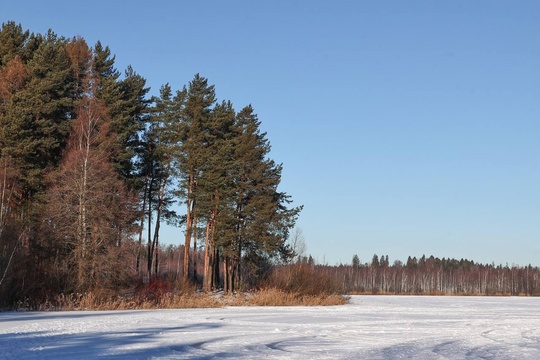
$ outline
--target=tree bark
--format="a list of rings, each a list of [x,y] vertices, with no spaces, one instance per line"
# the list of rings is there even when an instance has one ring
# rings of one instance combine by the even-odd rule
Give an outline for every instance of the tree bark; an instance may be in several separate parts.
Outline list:
[[[149,176],[148,178],[148,174],[145,178],[145,182],[143,192],[143,198],[142,211],[140,223],[140,227],[138,237],[138,244],[136,262],[136,272],[139,273],[140,269],[140,261],[142,249],[142,240],[144,228],[144,223],[146,207],[148,184]]]
[[[192,198],[193,190],[193,180],[194,176],[193,171],[190,171],[188,185],[188,190],[186,202],[187,206],[186,213],[186,227],[185,238],[184,257],[183,276],[185,280],[189,279],[190,257],[191,235],[193,222],[192,217],[192,208],[194,208],[194,199]]]

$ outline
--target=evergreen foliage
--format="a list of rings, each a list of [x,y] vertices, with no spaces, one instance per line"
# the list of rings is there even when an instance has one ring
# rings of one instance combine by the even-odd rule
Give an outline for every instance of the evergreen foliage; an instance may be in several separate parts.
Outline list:
[[[150,89],[146,87],[146,80],[138,74],[130,67],[126,70],[124,79],[120,80],[120,73],[114,66],[115,57],[111,55],[110,47],[105,47],[98,41],[94,49],[94,71],[98,74],[97,81],[96,98],[105,104],[111,121],[109,131],[114,139],[110,155],[119,177],[125,180],[131,179],[127,182],[131,187],[136,186],[134,176],[136,172],[134,160],[141,147],[140,135],[143,131],[147,121],[149,101],[145,98]]]
[[[184,228],[184,245],[178,247],[178,264],[174,275],[199,285],[208,291],[221,287],[233,292],[246,284],[257,285],[253,280],[275,260],[290,258],[292,252],[285,243],[302,207],[289,208],[290,196],[278,190],[283,167],[269,158],[270,146],[251,105],[237,113],[230,101],[217,101],[214,85],[198,74],[181,90],[175,92],[168,83],[161,87],[159,95],[149,99],[145,79],[128,66],[123,76],[115,67],[115,58],[110,49],[98,41],[92,49],[81,36],[67,39],[49,31],[45,34],[33,34],[14,22],[7,22],[0,30],[0,297],[5,306],[27,297],[42,301],[51,295],[72,291],[121,288],[142,277],[163,277],[165,271],[160,262],[160,225],[164,221]],[[179,216],[175,211],[174,204],[185,204],[185,215]]]
[[[59,162],[70,131],[69,119],[72,115],[76,87],[69,57],[66,50],[67,41],[50,31],[44,36],[32,36],[34,48],[30,57],[25,50],[27,42],[21,39],[30,37],[20,30],[13,35],[19,40],[11,42],[2,35],[7,44],[18,45],[18,49],[7,45],[8,53],[2,56],[5,65],[2,69],[3,74],[2,83],[8,83],[0,101],[0,140],[1,156],[11,158],[20,166],[22,174],[21,178],[24,188],[24,196],[27,201],[43,188],[44,170],[50,166],[56,166]],[[6,27],[12,30],[13,24]],[[20,54],[25,54],[24,59]],[[10,58],[15,53],[15,57]]]

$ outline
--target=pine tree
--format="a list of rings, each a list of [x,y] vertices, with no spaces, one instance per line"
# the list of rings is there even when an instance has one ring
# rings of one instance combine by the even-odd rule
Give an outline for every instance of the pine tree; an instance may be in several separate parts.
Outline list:
[[[178,216],[170,208],[173,203],[173,189],[176,181],[177,173],[176,161],[179,147],[181,120],[181,113],[185,100],[185,92],[179,91],[174,97],[170,86],[166,84],[160,90],[160,96],[153,99],[155,105],[151,111],[150,125],[145,134],[146,151],[144,158],[145,162],[143,165],[146,181],[143,204],[147,204],[148,232],[148,273],[152,274],[152,263],[154,267],[154,274],[158,275],[158,264],[157,249],[159,245],[159,235],[161,222],[165,220],[170,223],[178,223]],[[151,234],[152,224],[152,215],[155,211],[156,216],[153,235]]]
[[[114,139],[112,146],[111,158],[119,177],[125,181],[131,189],[142,186],[140,179],[133,178],[137,172],[135,168],[134,158],[141,150],[140,136],[147,122],[149,101],[145,98],[149,90],[146,86],[146,80],[138,74],[130,67],[126,70],[124,79],[120,80],[120,72],[114,67],[115,59],[108,46],[104,48],[101,42],[97,42],[94,48],[94,71],[98,74],[99,84],[96,90],[96,98],[106,105],[109,118],[111,119],[109,131]]]
[[[216,249],[222,244],[216,244],[216,234],[218,229],[221,238],[230,238],[232,234],[224,234],[224,230],[230,230],[231,217],[232,213],[229,210],[234,193],[234,180],[232,175],[234,167],[234,147],[232,127],[235,121],[235,112],[230,101],[224,101],[215,106],[212,111],[208,127],[204,134],[204,146],[202,154],[203,158],[199,183],[199,211],[202,219],[206,222],[204,264],[204,280],[203,287],[207,292],[218,286],[219,279],[215,276],[218,272],[214,269],[218,264],[219,260]]]
[[[235,191],[234,208],[233,236],[223,249],[224,257],[224,285],[226,291],[233,291],[241,283],[242,263],[256,272],[258,259],[262,260],[278,256],[289,256],[290,252],[286,245],[286,241],[302,207],[295,207],[290,209],[286,206],[291,202],[290,197],[285,193],[276,191],[281,180],[282,167],[267,157],[271,147],[266,137],[266,133],[261,133],[259,129],[260,123],[251,106],[247,106],[237,114],[236,119],[234,138],[235,159],[234,182]]]
[[[153,166],[153,144],[147,133],[151,100],[146,99],[149,90],[146,86],[146,80],[134,71],[130,65],[126,71],[124,79],[120,79],[120,73],[115,67],[115,59],[108,46],[104,47],[98,40],[93,50],[93,69],[99,80],[95,93],[96,98],[106,105],[108,117],[110,118],[109,137],[113,139],[109,156],[117,175],[129,189],[139,192],[141,200],[139,240],[139,244],[136,262],[136,271],[140,270],[140,263],[143,229],[146,215],[148,220],[148,226],[152,223],[152,200],[155,178],[152,174]],[[155,254],[152,250],[150,228],[148,228],[148,240],[150,244],[148,248],[148,255]],[[152,259],[148,257],[148,271],[151,272]]]
[[[139,179],[134,176],[137,172],[135,165],[134,159],[140,151],[142,144],[141,145],[140,135],[144,129],[145,125],[148,121],[150,100],[146,99],[149,90],[146,86],[146,80],[138,74],[129,66],[125,73],[125,77],[120,81],[119,85],[122,103],[122,109],[116,114],[112,113],[111,132],[115,134],[116,140],[114,146],[114,160],[117,170],[130,188],[138,188],[140,183]]]
[[[0,146],[4,155],[13,158],[21,167],[26,199],[30,199],[33,195],[42,190],[44,172],[47,167],[56,165],[59,161],[70,130],[69,120],[73,109],[73,102],[74,92],[76,88],[70,61],[66,49],[66,40],[58,37],[50,30],[46,36],[38,37],[39,45],[27,63],[22,62],[22,58],[17,56],[8,62],[11,68],[17,68],[16,72],[20,75],[15,91],[11,96],[3,101],[0,111]]]
[[[354,256],[353,254],[352,263],[352,267],[356,269],[360,267],[360,260],[357,254],[355,254]]]
[[[211,115],[212,107],[216,101],[214,86],[208,84],[208,80],[197,73],[186,89],[186,100],[182,115],[183,121],[181,130],[181,145],[179,155],[180,185],[179,194],[186,202],[186,222],[184,256],[184,269],[183,274],[186,279],[195,277],[195,266],[190,266],[191,260],[197,257],[190,257],[191,241],[193,237],[193,252],[197,251],[198,204],[198,186],[203,164],[204,142],[204,134],[208,127]]]
[[[16,57],[18,57],[25,63],[31,58],[36,47],[35,43],[36,37],[27,30],[24,31],[21,24],[17,24],[12,21],[5,23],[3,23],[0,32],[0,68],[5,66],[9,61]]]

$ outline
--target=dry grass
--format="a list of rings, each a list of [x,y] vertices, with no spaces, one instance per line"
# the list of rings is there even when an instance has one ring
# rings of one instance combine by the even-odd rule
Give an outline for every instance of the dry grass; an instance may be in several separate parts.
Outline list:
[[[349,302],[347,298],[339,295],[331,294],[307,295],[303,295],[296,293],[288,293],[276,288],[271,288],[269,289],[261,290],[248,296],[248,305],[253,306],[322,306],[343,305]]]
[[[158,297],[147,298],[142,296],[135,296],[134,294],[112,295],[96,293],[92,293],[61,295],[38,306],[28,307],[21,303],[19,308],[31,308],[41,311],[63,311],[86,310],[123,310],[146,309],[169,309],[192,308],[215,308],[227,306],[323,306],[342,305],[348,303],[348,298],[337,295],[303,295],[295,293],[288,293],[278,289],[272,288],[261,290],[256,292],[226,295],[207,294],[194,292],[179,294],[169,292],[162,294]]]
[[[191,293],[187,294],[180,294],[166,293],[156,298],[146,298],[138,296],[129,296],[123,295],[111,296],[97,295],[93,293],[60,295],[53,300],[50,300],[37,307],[36,310],[43,311],[95,310],[123,310],[146,309],[167,309],[190,308],[214,308],[223,306],[220,301],[211,295]]]
[[[340,295],[330,295],[326,294],[318,295],[304,295],[296,293],[290,293],[274,288],[269,288],[254,292],[222,296],[220,299],[221,303],[226,306],[322,306],[343,305],[348,302],[348,298]]]
[[[301,263],[277,267],[275,268],[265,284],[266,288],[280,289],[287,294],[297,294],[297,296],[304,296],[325,297],[334,294],[340,293],[340,285],[331,276],[324,274],[317,274],[314,267],[310,265]]]

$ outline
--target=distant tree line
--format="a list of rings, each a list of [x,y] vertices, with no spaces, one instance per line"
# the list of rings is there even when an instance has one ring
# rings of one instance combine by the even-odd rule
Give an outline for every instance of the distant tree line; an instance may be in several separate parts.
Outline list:
[[[184,228],[178,233],[183,242],[175,274],[186,281],[198,283],[207,291],[220,287],[232,292],[245,284],[244,277],[251,277],[272,260],[290,258],[293,252],[285,243],[302,207],[292,207],[290,196],[278,190],[283,167],[269,158],[270,143],[260,128],[261,123],[250,104],[236,111],[230,101],[217,101],[214,86],[198,74],[183,88],[174,91],[169,84],[162,85],[158,96],[150,97],[146,80],[129,66],[122,75],[115,67],[115,58],[108,47],[98,42],[91,48],[82,37],[64,38],[51,31],[35,35],[14,22],[6,22],[0,30],[0,303],[5,305],[27,297],[44,298],[52,294],[128,286],[135,278],[151,279],[162,274],[161,258],[160,225],[165,222]],[[177,214],[174,204],[182,205],[185,210]]]
[[[308,258],[304,258],[304,263],[311,266],[314,276],[324,277],[335,288],[341,293],[352,294],[356,293],[383,294],[419,294],[442,295],[517,295],[540,296],[540,268],[531,266],[480,264],[470,260],[462,259],[458,260],[423,256],[419,258],[409,257],[405,264],[398,260],[390,264],[388,256],[380,256],[374,255],[371,262],[361,264],[358,256],[354,255],[351,264],[338,266],[318,265]]]

